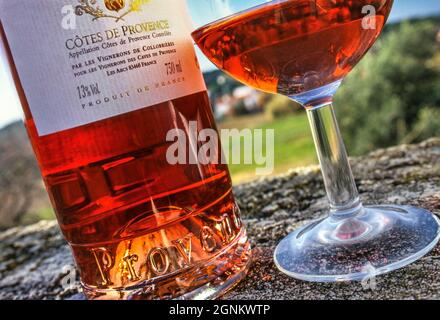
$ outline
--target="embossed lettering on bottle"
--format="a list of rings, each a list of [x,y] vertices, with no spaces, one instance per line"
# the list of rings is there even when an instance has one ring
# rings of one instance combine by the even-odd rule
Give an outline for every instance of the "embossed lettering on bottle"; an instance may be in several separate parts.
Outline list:
[[[142,279],[147,280],[188,269],[199,262],[210,259],[219,251],[230,244],[239,235],[240,231],[241,221],[240,217],[233,213],[229,215],[225,214],[220,220],[214,220],[201,223],[197,233],[191,233],[175,239],[166,238],[160,245],[141,251],[132,248],[130,240],[123,244],[127,246],[125,253],[120,260],[111,253],[111,251],[104,248],[94,248],[90,249],[90,253],[94,258],[98,271],[97,275],[99,287],[104,288],[110,286],[134,283]],[[206,220],[206,218],[194,217],[194,221]]]

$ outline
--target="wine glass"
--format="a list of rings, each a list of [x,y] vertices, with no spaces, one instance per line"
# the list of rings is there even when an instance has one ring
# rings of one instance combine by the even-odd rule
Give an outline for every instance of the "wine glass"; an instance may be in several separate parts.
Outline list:
[[[193,38],[202,51],[216,66],[243,83],[266,92],[282,94],[303,105],[308,115],[330,205],[328,217],[311,223],[289,235],[279,243],[274,254],[275,263],[280,270],[290,276],[303,280],[325,282],[351,280],[360,280],[397,269],[415,261],[430,251],[440,239],[439,219],[424,209],[407,206],[387,205],[363,206],[350,167],[345,146],[341,137],[332,104],[333,97],[344,78],[369,50],[382,31],[392,7],[393,0],[281,0],[276,1],[250,0],[189,0],[194,22],[202,27],[193,32]]]

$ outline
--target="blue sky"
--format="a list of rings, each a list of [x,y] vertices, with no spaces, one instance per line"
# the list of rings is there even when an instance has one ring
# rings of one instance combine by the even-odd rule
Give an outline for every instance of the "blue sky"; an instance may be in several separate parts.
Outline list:
[[[440,14],[440,0],[394,0],[393,10],[389,19],[389,22],[394,22],[409,18],[429,15]],[[213,17],[208,14],[212,11],[208,3],[212,3],[208,0],[188,0],[195,26],[200,26],[212,21]],[[229,2],[231,6],[234,6],[234,10],[240,9],[244,9],[256,4],[260,4],[264,2],[263,0],[219,0]],[[215,66],[197,50],[202,67],[205,70],[215,69]]]
[[[22,112],[9,79],[4,62],[4,57],[0,57],[0,127],[22,117]],[[431,15],[438,13],[440,15],[440,0],[395,0],[392,14],[389,21],[397,21],[411,17]],[[208,20],[212,18],[206,13],[210,11],[205,9],[203,3],[207,3],[207,0],[189,0],[191,12],[203,12],[203,14],[196,15],[193,17],[196,25],[202,23],[204,19]],[[229,0],[233,3],[238,3],[244,8],[253,3],[261,3],[264,1],[244,0]],[[201,54],[199,55],[203,68],[206,70],[213,68],[213,67]]]

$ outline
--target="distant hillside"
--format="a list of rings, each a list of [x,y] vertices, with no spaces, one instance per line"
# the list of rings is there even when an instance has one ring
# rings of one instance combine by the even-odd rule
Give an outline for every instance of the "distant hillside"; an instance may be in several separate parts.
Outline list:
[[[206,83],[212,98],[226,94],[231,94],[235,88],[236,88],[244,85],[235,80],[223,72],[219,70],[213,70],[204,73],[204,79]]]
[[[424,17],[421,18],[419,17],[411,19],[404,20],[397,22],[387,24],[384,30],[384,32],[386,32],[394,30],[398,28],[402,23],[406,23],[407,22],[412,23],[420,21],[431,22],[436,24],[440,24],[440,15],[436,15],[432,16]]]
[[[49,200],[43,185],[37,164],[22,122],[19,121],[0,129],[0,228],[8,227],[19,224],[36,221],[43,213],[50,213],[50,205]]]

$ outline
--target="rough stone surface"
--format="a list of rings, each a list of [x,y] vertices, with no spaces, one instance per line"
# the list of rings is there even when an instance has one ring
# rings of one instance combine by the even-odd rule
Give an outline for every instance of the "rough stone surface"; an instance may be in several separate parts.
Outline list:
[[[269,179],[265,179],[236,187],[235,191],[254,247],[254,261],[247,278],[224,298],[231,299],[440,299],[440,246],[419,261],[401,270],[376,278],[375,289],[366,289],[359,283],[315,284],[298,281],[281,274],[275,267],[272,258],[275,245],[288,233],[311,220],[322,217],[326,213],[327,206],[321,176],[317,167],[310,167],[291,171],[285,175]],[[74,286],[64,290],[62,284],[68,282],[70,269],[64,266],[74,265],[69,249],[59,232],[56,222],[43,222],[23,228],[10,229],[0,234],[0,299],[78,299],[83,298],[78,288]],[[440,139],[434,139],[418,145],[406,145],[384,150],[377,151],[361,159],[353,159],[353,169],[364,202],[371,204],[384,203],[420,205],[440,216]]]

